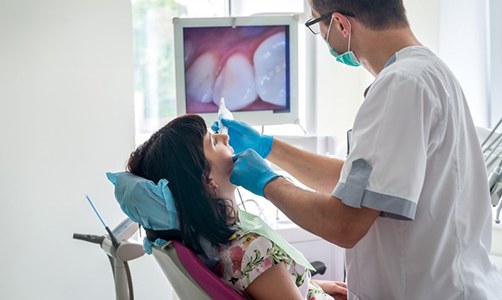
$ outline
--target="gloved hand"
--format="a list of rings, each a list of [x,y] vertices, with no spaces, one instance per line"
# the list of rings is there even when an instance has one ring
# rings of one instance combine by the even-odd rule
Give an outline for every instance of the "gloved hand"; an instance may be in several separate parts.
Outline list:
[[[241,186],[255,194],[263,197],[264,195],[263,191],[265,186],[272,180],[280,176],[271,170],[270,168],[263,158],[256,152],[252,149],[248,149],[243,152],[238,154],[233,157],[234,165],[230,178],[230,180],[234,185]]]
[[[252,149],[256,151],[262,158],[266,158],[269,154],[272,148],[273,138],[272,136],[264,135],[261,134],[255,130],[249,125],[241,121],[232,120],[223,118],[221,121],[224,126],[228,128],[228,134],[230,138],[229,142],[236,154],[244,151],[247,149]],[[218,123],[216,120],[211,127],[212,130],[216,132],[218,131]]]

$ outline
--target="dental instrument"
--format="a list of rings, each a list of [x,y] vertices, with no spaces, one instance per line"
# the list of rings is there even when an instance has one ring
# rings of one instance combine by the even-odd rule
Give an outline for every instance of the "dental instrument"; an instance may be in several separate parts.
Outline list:
[[[492,136],[496,131],[499,126],[500,126],[502,122],[502,118],[501,118],[496,125],[492,130],[485,140],[483,141],[481,147],[482,145],[482,149],[484,147],[487,142]],[[484,153],[484,150],[483,151]]]
[[[489,176],[489,187],[492,199],[492,205],[495,206],[497,205],[500,199],[500,197],[502,193],[502,160],[497,167],[493,170]]]
[[[496,142],[494,141],[498,142],[496,144],[491,150],[485,158],[485,162],[488,170],[488,167],[489,169],[491,165],[498,160],[501,153],[500,145],[502,144],[502,134],[499,134],[497,138],[493,141]],[[494,155],[492,159],[490,160],[489,160],[492,155]],[[489,151],[490,147],[489,149],[488,147],[486,151]]]
[[[502,159],[498,165],[490,175],[489,178],[489,183],[490,191],[492,206],[495,207],[498,205],[495,216],[495,223],[500,224],[500,216],[502,209]]]
[[[92,243],[99,244],[108,256],[111,266],[114,278],[116,297],[117,300],[133,300],[134,296],[131,273],[127,262],[142,256],[144,252],[142,244],[129,240],[139,229],[138,224],[133,222],[127,218],[111,231],[106,224],[94,205],[90,197],[86,195],[87,200],[98,217],[108,234],[100,236],[96,235],[74,233],[73,238],[85,241]]]
[[[219,133],[222,134],[228,134],[228,128],[223,125],[221,121],[221,119],[226,118],[224,119],[229,119],[233,120],[233,114],[226,107],[224,97],[221,97],[220,99],[218,113],[218,123]]]
[[[492,193],[492,204],[493,202],[495,197],[498,197],[499,204],[496,210],[495,221],[495,223],[500,224],[500,216],[502,209],[502,201],[500,201],[502,198],[502,184],[500,183],[499,183],[496,191],[494,192],[496,193]]]
[[[489,175],[488,177],[489,189],[492,207],[497,207],[495,214],[495,221],[498,225],[500,222],[500,216],[502,209],[502,161],[501,157],[502,151],[502,133],[497,132],[498,127],[502,124],[502,117],[481,144],[486,167]],[[498,160],[498,164],[492,167]]]
[[[500,203],[496,210],[495,222],[496,224],[500,224],[500,216],[502,209],[502,202],[500,202]]]
[[[502,134],[497,132],[498,127],[502,124],[502,118],[501,118],[486,138],[482,143],[482,151],[487,169],[489,170],[492,164],[499,158],[502,153],[502,149],[499,147],[502,143]],[[496,136],[488,143],[494,135]],[[489,160],[492,156],[493,154],[493,159]]]
[[[86,194],[86,198],[97,216],[101,222],[105,229],[108,233],[111,240],[112,244],[114,247],[118,247],[118,243],[115,237],[108,226],[106,224],[99,213],[98,212],[89,196],[87,195]]]

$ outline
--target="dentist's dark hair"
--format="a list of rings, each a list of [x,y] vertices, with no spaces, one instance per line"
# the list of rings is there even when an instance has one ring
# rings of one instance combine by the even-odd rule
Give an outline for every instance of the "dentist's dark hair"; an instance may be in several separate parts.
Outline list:
[[[222,244],[227,242],[233,232],[227,224],[227,213],[229,206],[228,200],[218,198],[208,184],[211,169],[209,161],[205,158],[203,143],[207,130],[204,120],[199,115],[184,115],[173,120],[153,134],[149,139],[140,146],[131,154],[126,168],[134,174],[156,182],[163,178],[168,180],[168,185],[173,195],[176,208],[178,212],[181,233],[181,237],[185,244],[198,253],[206,255],[201,245],[200,237],[203,237],[213,244]],[[148,236],[163,237],[161,232],[150,231]]]
[[[312,8],[322,15],[335,11],[350,13],[354,14],[356,19],[363,25],[368,28],[375,30],[382,30],[394,28],[402,28],[409,27],[409,23],[406,15],[406,11],[403,4],[403,0],[309,0]],[[330,20],[329,18],[324,20],[325,24],[329,24]]]

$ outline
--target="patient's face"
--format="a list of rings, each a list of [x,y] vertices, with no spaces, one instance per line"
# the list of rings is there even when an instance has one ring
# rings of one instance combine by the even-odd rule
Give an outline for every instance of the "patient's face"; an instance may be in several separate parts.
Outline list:
[[[232,158],[234,153],[233,148],[228,144],[229,139],[228,135],[222,134],[215,134],[208,132],[204,139],[204,152],[211,165],[211,172],[210,176],[215,182],[218,187],[217,191],[221,196],[225,196],[228,193],[233,193],[235,186],[231,184],[229,179],[233,166],[233,162]]]

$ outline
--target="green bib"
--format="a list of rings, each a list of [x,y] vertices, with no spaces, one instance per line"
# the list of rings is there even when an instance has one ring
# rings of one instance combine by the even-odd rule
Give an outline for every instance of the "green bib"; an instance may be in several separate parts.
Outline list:
[[[279,234],[274,230],[260,218],[250,213],[245,211],[239,210],[239,216],[240,224],[245,233],[253,232],[258,234],[269,239],[275,244],[298,264],[303,266],[308,269],[315,270],[308,260],[305,257],[302,253],[295,248]]]

